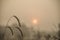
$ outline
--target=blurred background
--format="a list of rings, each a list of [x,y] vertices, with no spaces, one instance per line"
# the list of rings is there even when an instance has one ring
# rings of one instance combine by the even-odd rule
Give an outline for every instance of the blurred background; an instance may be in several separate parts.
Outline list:
[[[60,23],[60,0],[0,0],[0,25],[6,25],[7,24],[7,22],[11,16],[16,15],[19,18],[20,21],[22,26],[22,29],[25,35],[25,36],[27,35],[27,38],[29,36],[29,38],[34,38],[32,37],[33,33],[35,38],[36,37],[38,39],[37,35],[44,34],[46,35],[47,33],[49,34],[49,33],[53,35],[55,35],[55,34],[59,29],[58,25]],[[16,21],[15,19],[12,19],[13,21],[10,22],[11,24],[15,23]],[[29,33],[31,33],[30,36]],[[39,32],[42,32],[42,33]],[[47,32],[45,33],[45,32]],[[16,25],[15,25],[16,26]],[[35,34],[34,33],[35,33]],[[53,34],[52,33],[53,33]],[[26,38],[26,37],[25,37]],[[34,39],[35,40],[35,39]],[[43,39],[42,40],[43,40]]]
[[[45,31],[51,31],[51,29],[52,27],[54,31],[55,29],[55,31],[59,29],[56,27],[56,29],[53,25],[53,24],[57,26],[58,26],[58,25],[60,21],[59,19],[60,19],[59,15],[60,17],[59,13],[60,15],[60,5],[59,7],[60,3],[60,0],[0,0],[0,24],[2,25],[6,25],[7,22],[9,18],[13,15],[15,15],[19,17],[20,21],[25,23],[27,26],[27,27],[36,26],[33,28],[38,29],[38,26],[40,30]],[[32,22],[34,21],[34,20],[38,22],[36,24]]]

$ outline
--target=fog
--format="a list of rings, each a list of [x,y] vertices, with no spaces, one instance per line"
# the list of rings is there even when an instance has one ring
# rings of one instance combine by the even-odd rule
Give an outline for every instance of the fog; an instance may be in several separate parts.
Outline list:
[[[58,26],[57,28],[59,21],[59,3],[58,2],[60,1],[56,0],[0,0],[1,7],[0,5],[1,10],[0,11],[1,11],[0,14],[0,24],[2,25],[6,25],[7,22],[9,18],[13,15],[19,16],[17,17],[19,18],[21,22],[25,23],[27,26],[28,27],[32,27],[36,29],[37,31],[39,27],[39,30],[44,31],[49,31],[49,32],[58,30]],[[37,19],[38,22],[35,26],[32,22],[33,18],[34,19]],[[54,26],[55,24],[56,26],[57,27]],[[54,25],[53,26],[53,24],[54,24]]]

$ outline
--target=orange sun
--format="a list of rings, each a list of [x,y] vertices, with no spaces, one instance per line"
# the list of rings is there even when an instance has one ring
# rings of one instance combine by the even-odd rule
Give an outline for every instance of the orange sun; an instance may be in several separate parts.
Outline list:
[[[33,24],[37,24],[37,19],[33,19],[32,23],[33,21]]]

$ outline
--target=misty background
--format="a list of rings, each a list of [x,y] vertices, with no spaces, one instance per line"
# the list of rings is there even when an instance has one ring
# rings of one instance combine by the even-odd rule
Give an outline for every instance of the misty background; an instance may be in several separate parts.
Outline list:
[[[7,22],[9,18],[13,15],[15,15],[19,17],[20,21],[26,24],[28,28],[31,28],[32,27],[36,29],[37,31],[39,29],[41,31],[49,31],[47,32],[57,31],[58,29],[58,27],[57,27],[59,23],[60,23],[60,16],[59,18],[60,14],[60,5],[59,7],[60,3],[60,0],[0,0],[0,25],[6,25]],[[32,22],[33,19],[37,19],[38,20],[38,24],[36,25],[35,26]],[[55,24],[56,26],[56,27],[54,26]],[[53,24],[54,24],[54,25],[53,26]]]

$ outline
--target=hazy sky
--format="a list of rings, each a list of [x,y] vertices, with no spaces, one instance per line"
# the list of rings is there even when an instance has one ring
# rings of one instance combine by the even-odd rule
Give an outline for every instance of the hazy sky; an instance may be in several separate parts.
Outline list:
[[[58,0],[1,0],[1,16],[0,20],[1,18],[1,23],[0,24],[4,24],[4,26],[7,22],[7,21],[9,18],[10,17],[13,15],[15,15],[19,17],[19,19],[25,23],[26,23],[26,25],[30,27],[32,24],[32,26],[36,26],[38,28],[37,26],[39,26],[39,29],[42,30],[51,30],[52,27],[52,30],[56,30],[58,28],[54,29],[56,28],[52,25],[55,24],[57,27],[57,25],[59,21],[59,17],[58,19],[59,15],[58,17],[59,11],[58,13],[58,8],[59,4],[58,6]],[[33,25],[32,20],[35,19],[37,20],[37,25]]]

